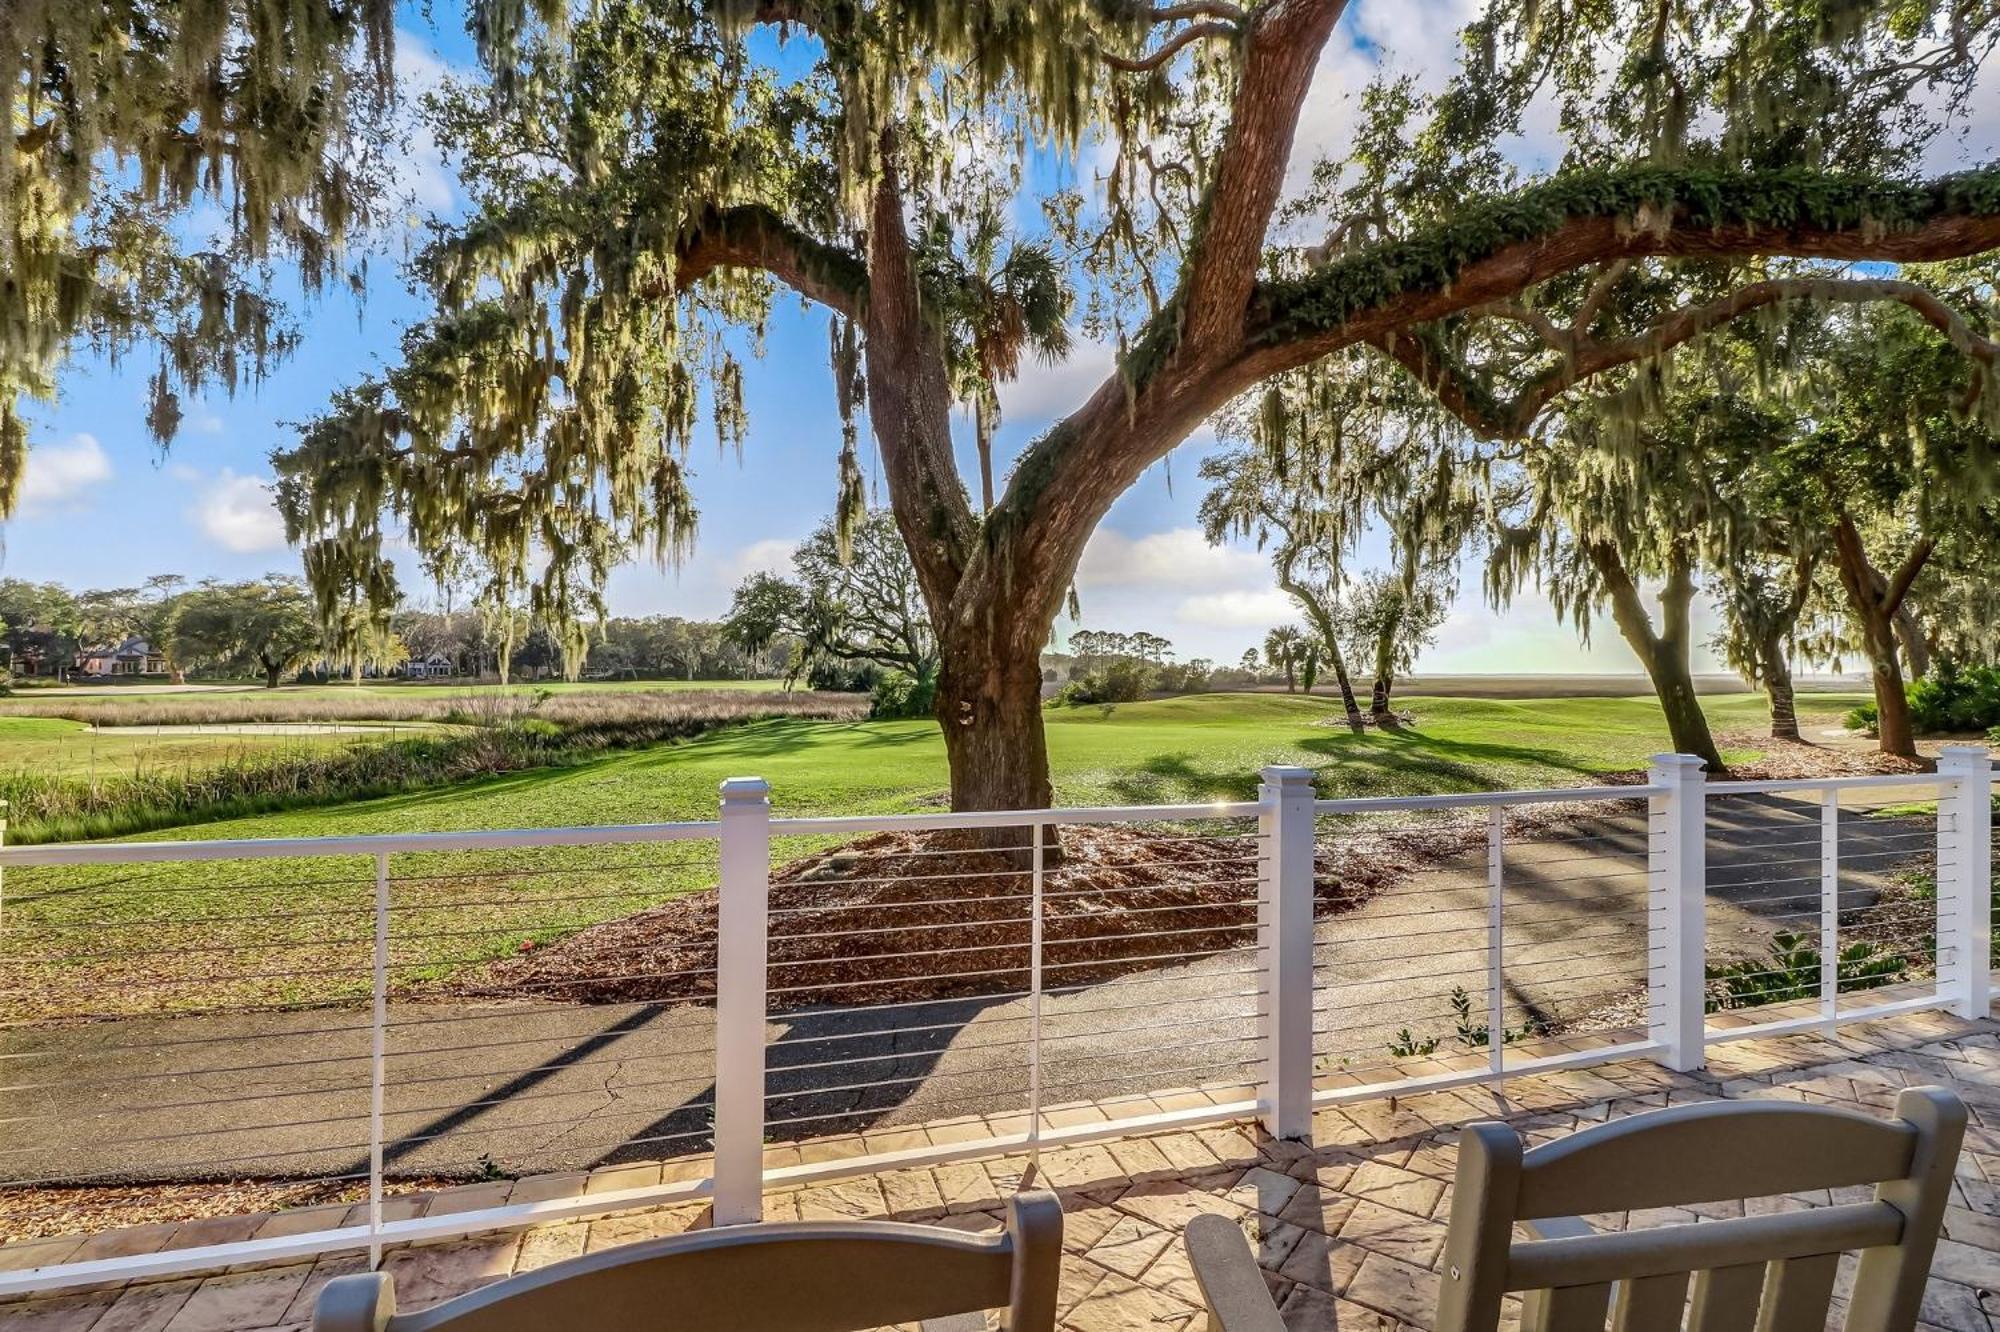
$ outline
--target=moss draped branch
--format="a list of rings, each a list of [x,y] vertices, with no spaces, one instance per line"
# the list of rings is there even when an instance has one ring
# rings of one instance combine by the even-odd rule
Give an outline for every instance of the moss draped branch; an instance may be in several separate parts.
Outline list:
[[[1906,306],[1943,334],[1959,351],[1991,370],[2000,359],[2000,345],[1973,330],[1964,317],[1925,287],[1898,279],[1801,277],[1754,281],[1717,300],[1682,307],[1638,335],[1616,339],[1592,339],[1549,325],[1544,339],[1564,358],[1505,403],[1495,397],[1431,335],[1375,339],[1372,344],[1399,362],[1475,433],[1488,439],[1515,439],[1527,434],[1541,414],[1565,391],[1588,378],[1620,366],[1648,360],[1754,310],[1788,301],[1809,301],[1823,304],[1888,302]]]
[[[681,244],[676,284],[683,289],[721,267],[751,268],[767,272],[801,294],[851,318],[859,312],[867,286],[867,270],[861,256],[811,237],[760,204],[725,208],[711,206],[702,210],[688,229]]]
[[[1766,257],[1903,262],[1937,261],[2000,248],[2000,166],[1915,184],[1800,170],[1728,171],[1647,166],[1612,172],[1578,172],[1471,207],[1410,236],[1363,246],[1303,276],[1259,282],[1248,292],[1237,336],[1212,334],[1197,344],[1179,303],[1149,322],[1119,367],[1082,407],[1029,448],[990,520],[1020,529],[1010,555],[1014,579],[1065,587],[1089,533],[1119,494],[1202,421],[1259,382],[1360,343],[1435,358],[1442,344],[1413,332],[1428,323],[1505,301],[1557,276],[1633,258],[1749,259]],[[1439,360],[1420,376],[1461,417],[1503,419],[1509,410],[1462,369]]]

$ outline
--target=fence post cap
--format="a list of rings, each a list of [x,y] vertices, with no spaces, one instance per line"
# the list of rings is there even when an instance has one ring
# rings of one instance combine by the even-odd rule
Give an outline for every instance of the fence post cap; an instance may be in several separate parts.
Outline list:
[[[1991,749],[1984,744],[1960,743],[1941,746],[1939,753],[1940,767],[1947,764],[1958,765],[1975,765],[1991,762]]]
[[[1654,770],[1676,772],[1684,776],[1690,773],[1699,773],[1703,769],[1704,761],[1700,756],[1678,753],[1663,753],[1650,756],[1649,767]]]
[[[1260,769],[1260,777],[1264,785],[1293,791],[1311,785],[1315,778],[1314,770],[1304,766],[1272,765]]]
[[[762,802],[768,800],[770,788],[768,782],[760,777],[732,777],[724,780],[720,785],[721,798],[724,803],[739,802]]]

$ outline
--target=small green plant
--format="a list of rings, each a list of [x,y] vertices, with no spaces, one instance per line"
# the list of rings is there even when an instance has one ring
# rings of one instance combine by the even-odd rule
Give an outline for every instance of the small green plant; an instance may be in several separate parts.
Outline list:
[[[1708,966],[1706,973],[1710,989],[1705,1003],[1708,1011],[1748,1008],[1816,997],[1820,992],[1823,957],[1819,949],[1798,933],[1780,930],[1773,935],[1764,956]],[[1873,989],[1906,978],[1908,959],[1862,939],[1842,947],[1836,959],[1836,986],[1843,991]]]
[[[1439,1037],[1418,1038],[1405,1026],[1397,1034],[1388,1047],[1389,1052],[1393,1057],[1402,1058],[1426,1056],[1436,1053],[1441,1042]]]
[[[1873,736],[1878,728],[1879,717],[1877,705],[1871,701],[1860,705],[1850,710],[1843,716],[1843,728]]]
[[[1490,1024],[1473,1022],[1471,1013],[1472,997],[1463,986],[1453,986],[1450,1002],[1455,1016],[1456,1036],[1461,1045],[1469,1049],[1487,1048],[1490,1040]],[[1547,1019],[1531,1013],[1520,1028],[1502,1028],[1501,1037],[1503,1046],[1517,1041],[1550,1034],[1551,1026]]]

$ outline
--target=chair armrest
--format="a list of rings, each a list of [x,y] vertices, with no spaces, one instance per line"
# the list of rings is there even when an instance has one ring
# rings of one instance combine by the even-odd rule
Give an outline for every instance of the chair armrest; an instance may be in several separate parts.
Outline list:
[[[313,1332],[383,1332],[395,1312],[394,1281],[388,1274],[377,1272],[347,1275],[334,1278],[326,1283],[316,1300],[313,1319]]]
[[[1210,1328],[1216,1332],[1284,1332],[1284,1326],[1254,1255],[1240,1227],[1228,1218],[1210,1214],[1195,1217],[1184,1230],[1184,1245],[1210,1314]]]

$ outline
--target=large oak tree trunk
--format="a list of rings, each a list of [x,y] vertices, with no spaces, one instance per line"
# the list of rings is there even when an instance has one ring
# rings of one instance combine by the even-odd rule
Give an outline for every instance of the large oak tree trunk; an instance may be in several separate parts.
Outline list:
[[[1699,756],[1711,772],[1720,772],[1724,766],[1695,691],[1690,662],[1690,611],[1695,588],[1690,564],[1682,562],[1671,571],[1661,593],[1662,631],[1654,630],[1642,596],[1617,551],[1605,543],[1596,543],[1588,551],[1604,582],[1618,629],[1644,666],[1663,711],[1675,752]]]
[[[1011,653],[980,635],[967,634],[944,651],[936,695],[936,715],[943,732],[949,766],[951,805],[954,810],[1038,809],[1051,807],[1053,799],[1041,706],[1041,674],[1038,653]]]
[[[1794,684],[1782,636],[1774,633],[1766,636],[1759,648],[1759,673],[1762,677],[1769,704],[1771,738],[1802,741],[1797,721]]]
[[[1833,536],[1838,571],[1869,660],[1877,714],[1878,749],[1883,753],[1913,759],[1918,757],[1900,657],[1895,618],[1911,583],[1927,561],[1934,545],[1928,538],[1918,541],[1893,577],[1884,577],[1873,567],[1856,524],[1849,515],[1841,514],[1836,521]]]

